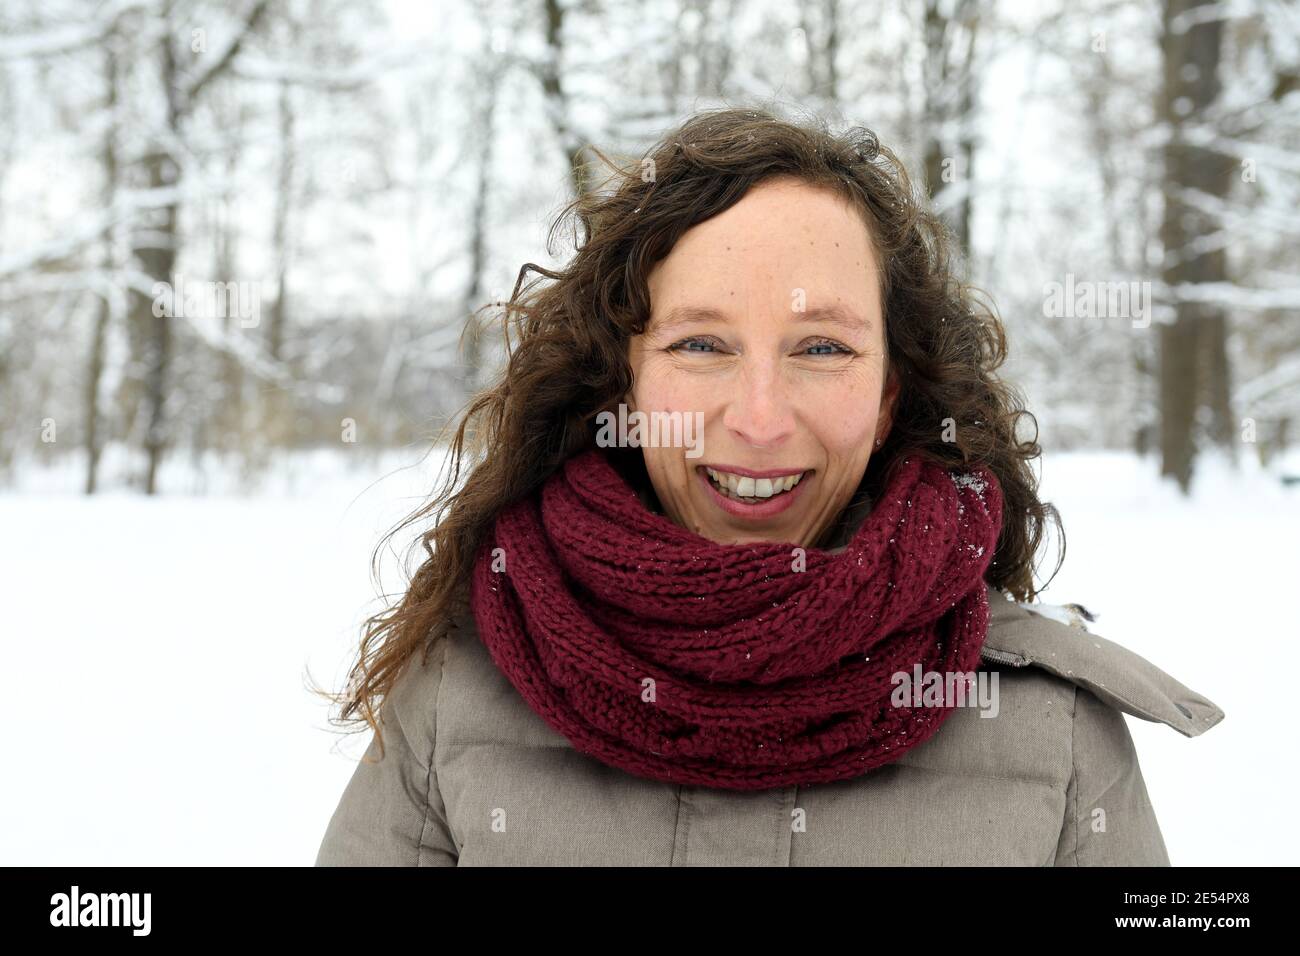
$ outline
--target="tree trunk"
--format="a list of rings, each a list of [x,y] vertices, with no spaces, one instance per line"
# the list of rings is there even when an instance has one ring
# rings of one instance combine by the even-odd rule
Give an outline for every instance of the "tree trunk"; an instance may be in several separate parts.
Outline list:
[[[277,267],[277,294],[271,309],[266,334],[268,353],[276,360],[281,359],[288,311],[287,276],[290,256],[289,243],[289,214],[291,207],[295,153],[292,106],[289,83],[281,82],[278,101],[280,162],[273,225],[273,242]]]
[[[1222,28],[1221,20],[1193,21],[1189,14],[1202,0],[1165,0],[1161,41],[1164,72],[1161,113],[1170,130],[1165,152],[1165,204],[1161,232],[1164,254],[1162,278],[1169,287],[1226,281],[1226,261],[1222,250],[1198,253],[1191,248],[1195,241],[1218,230],[1218,223],[1197,199],[1225,196],[1230,182],[1224,157],[1184,141],[1183,126],[1197,122],[1221,92],[1218,76]],[[1223,308],[1214,304],[1184,301],[1174,294],[1174,322],[1160,330],[1161,474],[1174,478],[1185,493],[1189,490],[1197,451],[1198,410],[1203,404],[1210,410],[1210,435],[1217,441],[1230,443],[1235,432],[1228,402],[1227,321]]]
[[[470,396],[482,386],[485,360],[482,343],[482,330],[474,312],[483,305],[484,279],[487,263],[488,210],[492,182],[491,169],[494,152],[494,123],[500,80],[500,72],[497,63],[489,63],[484,97],[482,130],[477,159],[477,184],[470,224],[470,275],[460,314],[466,317],[463,390]]]
[[[101,447],[100,430],[100,392],[104,366],[107,331],[113,309],[111,289],[105,289],[98,303],[87,369],[85,400],[85,446],[87,457],[84,491],[88,496],[96,493]],[[105,111],[109,118],[101,154],[104,178],[103,203],[106,210],[112,210],[116,201],[118,167],[116,146],[118,95],[117,57],[114,51],[115,36],[110,34],[105,45],[104,79],[105,83]],[[111,274],[115,272],[114,226],[109,224],[103,234],[103,260],[105,268]]]
[[[969,179],[973,172],[975,148],[971,119],[975,107],[975,51],[979,12],[973,0],[959,0],[950,14],[939,0],[926,0],[922,28],[924,44],[924,118],[925,136],[924,163],[928,193],[934,201],[947,189],[966,189],[964,196],[944,210],[942,217],[950,229],[963,259],[969,258],[971,199]],[[960,133],[951,133],[954,126]]]
[[[551,120],[570,167],[570,174],[576,196],[585,195],[590,189],[589,174],[585,161],[586,145],[575,131],[570,114],[568,98],[562,80],[562,66],[564,50],[563,33],[565,6],[561,0],[544,0],[545,18],[544,28],[548,53],[541,70],[541,82]]]
[[[151,495],[157,492],[158,473],[167,441],[166,403],[168,396],[168,378],[172,346],[172,326],[176,302],[171,309],[154,310],[152,299],[137,292],[132,296],[142,326],[148,330],[144,352],[145,398],[148,418],[144,440],[146,459],[144,493]],[[143,272],[155,283],[165,283],[174,290],[174,269],[178,246],[178,206],[174,200],[161,208],[158,222],[149,229],[150,239],[135,251]],[[179,138],[181,121],[178,100],[178,71],[171,35],[164,35],[161,40],[161,83],[166,92],[168,129],[175,138]],[[175,189],[180,183],[179,163],[160,145],[145,158],[148,185],[151,190]]]
[[[167,442],[166,402],[172,343],[172,310],[163,310],[163,315],[155,315],[151,298],[137,292],[132,294],[136,310],[144,327],[148,330],[143,364],[147,421],[144,443],[146,457],[145,494],[156,494],[158,472]],[[162,211],[161,220],[151,230],[155,235],[148,246],[136,250],[136,256],[144,273],[154,282],[173,283],[176,252],[177,212],[176,204],[168,204]],[[176,185],[177,169],[175,161],[161,151],[150,155],[146,162],[151,189],[168,188]]]

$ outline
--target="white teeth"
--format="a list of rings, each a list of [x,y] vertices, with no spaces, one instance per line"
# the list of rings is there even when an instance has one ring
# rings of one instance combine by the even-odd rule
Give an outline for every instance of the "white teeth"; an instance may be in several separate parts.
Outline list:
[[[802,480],[803,474],[794,474],[772,479],[766,478],[755,479],[751,477],[722,472],[706,467],[706,472],[719,488],[730,497],[765,499],[790,490]]]

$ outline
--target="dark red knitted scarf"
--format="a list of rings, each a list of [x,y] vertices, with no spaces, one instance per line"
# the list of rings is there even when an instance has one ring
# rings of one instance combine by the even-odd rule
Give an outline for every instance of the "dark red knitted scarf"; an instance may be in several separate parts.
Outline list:
[[[502,511],[478,559],[470,592],[478,629],[493,660],[532,709],[583,753],[635,775],[675,783],[748,791],[852,778],[894,760],[932,735],[953,710],[951,705],[894,706],[894,674],[973,672],[987,631],[989,611],[983,577],[995,549],[1003,510],[1000,487],[989,469],[953,473],[915,456],[905,458],[843,550],[807,549],[803,571],[793,544],[718,545],[649,510],[600,448],[573,456],[536,494]]]

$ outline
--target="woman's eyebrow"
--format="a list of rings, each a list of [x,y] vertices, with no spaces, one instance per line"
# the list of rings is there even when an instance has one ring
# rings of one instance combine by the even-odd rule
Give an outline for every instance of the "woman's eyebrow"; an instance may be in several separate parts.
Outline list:
[[[852,310],[840,305],[821,306],[794,313],[798,322],[824,322],[856,331],[869,331],[873,328],[871,322]],[[729,322],[730,318],[726,312],[712,307],[702,306],[679,305],[669,309],[662,321],[662,327],[670,327],[701,322],[715,321],[725,323]]]
[[[846,307],[838,305],[812,308],[797,314],[797,321],[810,322],[817,321],[824,322],[855,331],[871,331],[872,327],[871,321]]]
[[[661,321],[662,327],[671,327],[701,322],[716,321],[725,323],[729,321],[728,316],[723,311],[709,307],[680,305],[670,309]]]

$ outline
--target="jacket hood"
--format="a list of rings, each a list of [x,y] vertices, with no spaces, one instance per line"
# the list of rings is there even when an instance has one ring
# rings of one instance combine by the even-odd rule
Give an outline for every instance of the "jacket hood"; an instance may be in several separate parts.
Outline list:
[[[1190,689],[1142,656],[1087,630],[1085,619],[1091,616],[1076,605],[1052,605],[1019,603],[989,584],[990,623],[981,659],[997,665],[1020,667],[1035,666],[1078,685],[1118,710],[1147,721],[1163,723],[1190,737],[1198,736],[1224,719],[1224,711],[1207,698]]]

